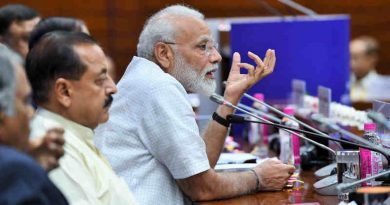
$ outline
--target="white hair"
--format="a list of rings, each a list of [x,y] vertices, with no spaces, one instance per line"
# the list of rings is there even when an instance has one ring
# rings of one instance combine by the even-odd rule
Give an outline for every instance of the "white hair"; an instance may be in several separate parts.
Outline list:
[[[19,55],[12,51],[4,45],[0,44],[0,74],[1,72],[0,79],[0,112],[4,113],[7,116],[14,116],[14,101],[16,89],[16,69],[15,69],[17,65],[22,65],[23,61]]]
[[[165,8],[161,10],[149,18],[146,23],[140,35],[137,47],[137,55],[152,61],[155,61],[154,52],[154,47],[156,43],[161,42],[175,42],[176,36],[176,29],[174,23],[174,19],[182,17],[193,17],[204,20],[204,15],[198,11],[189,7],[181,5],[174,5]]]
[[[198,73],[195,68],[193,68],[177,50],[173,49],[175,53],[175,67],[171,74],[176,79],[182,84],[186,91],[191,92],[199,93],[206,96],[210,96],[215,92],[216,88],[216,81],[212,79],[208,79],[205,77],[207,72],[217,69],[218,65],[217,63],[205,68],[202,72]]]

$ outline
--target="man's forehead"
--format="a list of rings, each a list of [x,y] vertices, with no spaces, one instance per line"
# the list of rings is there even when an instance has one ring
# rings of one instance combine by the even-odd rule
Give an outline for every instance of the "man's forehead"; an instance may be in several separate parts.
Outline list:
[[[103,69],[107,68],[107,64],[106,57],[101,47],[95,44],[78,44],[74,46],[75,51],[78,55],[79,56],[81,61],[89,67],[91,67],[87,65],[92,65],[92,69],[93,68],[99,69],[94,71],[99,72]]]
[[[36,17],[34,18],[29,20],[25,20],[15,21],[10,25],[10,30],[14,31],[14,32],[29,31],[29,32],[33,30],[35,26],[39,23],[40,19],[40,17]]]
[[[104,53],[102,49],[98,45],[94,44],[85,43],[81,43],[73,46],[73,47],[75,51],[79,56],[79,57],[88,61],[94,61],[100,59],[100,56],[104,55]]]
[[[180,19],[176,22],[176,26],[178,33],[177,39],[184,39],[194,41],[199,41],[197,42],[211,40],[211,31],[204,20],[193,17],[185,17],[181,19]]]

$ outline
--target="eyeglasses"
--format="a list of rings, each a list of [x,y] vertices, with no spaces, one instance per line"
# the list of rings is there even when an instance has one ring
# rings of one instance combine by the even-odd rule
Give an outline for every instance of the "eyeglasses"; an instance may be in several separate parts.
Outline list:
[[[209,57],[213,54],[214,54],[214,51],[218,51],[219,46],[218,43],[217,43],[213,41],[208,41],[207,43],[205,42],[199,44],[195,46],[196,48],[202,56],[203,55]],[[183,45],[178,43],[173,42],[162,42],[164,43],[174,45]]]

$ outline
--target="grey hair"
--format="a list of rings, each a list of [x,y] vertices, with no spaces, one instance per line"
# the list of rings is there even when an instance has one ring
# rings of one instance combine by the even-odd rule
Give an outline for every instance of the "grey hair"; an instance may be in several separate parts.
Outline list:
[[[23,65],[23,60],[19,55],[12,51],[4,45],[0,44],[0,112],[4,113],[7,116],[14,116],[14,102],[16,87],[16,69],[15,69],[17,65]]]
[[[161,42],[175,42],[176,36],[176,29],[174,25],[174,19],[182,17],[192,17],[204,20],[204,15],[198,11],[192,8],[186,6],[180,5],[173,5],[165,8],[161,10],[149,18],[146,23],[140,35],[137,47],[137,55],[152,61],[155,61],[154,52],[154,47],[156,43]]]

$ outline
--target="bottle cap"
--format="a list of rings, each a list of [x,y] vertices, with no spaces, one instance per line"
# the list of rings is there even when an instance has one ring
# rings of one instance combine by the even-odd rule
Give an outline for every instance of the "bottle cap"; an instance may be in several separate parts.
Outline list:
[[[254,99],[255,98],[261,101],[264,101],[264,94],[260,93],[255,93],[254,95]]]
[[[374,123],[365,123],[364,126],[364,130],[367,131],[375,131],[376,129],[376,124]]]
[[[284,113],[290,115],[294,115],[295,114],[295,110],[294,107],[288,106],[284,108],[283,111]]]

